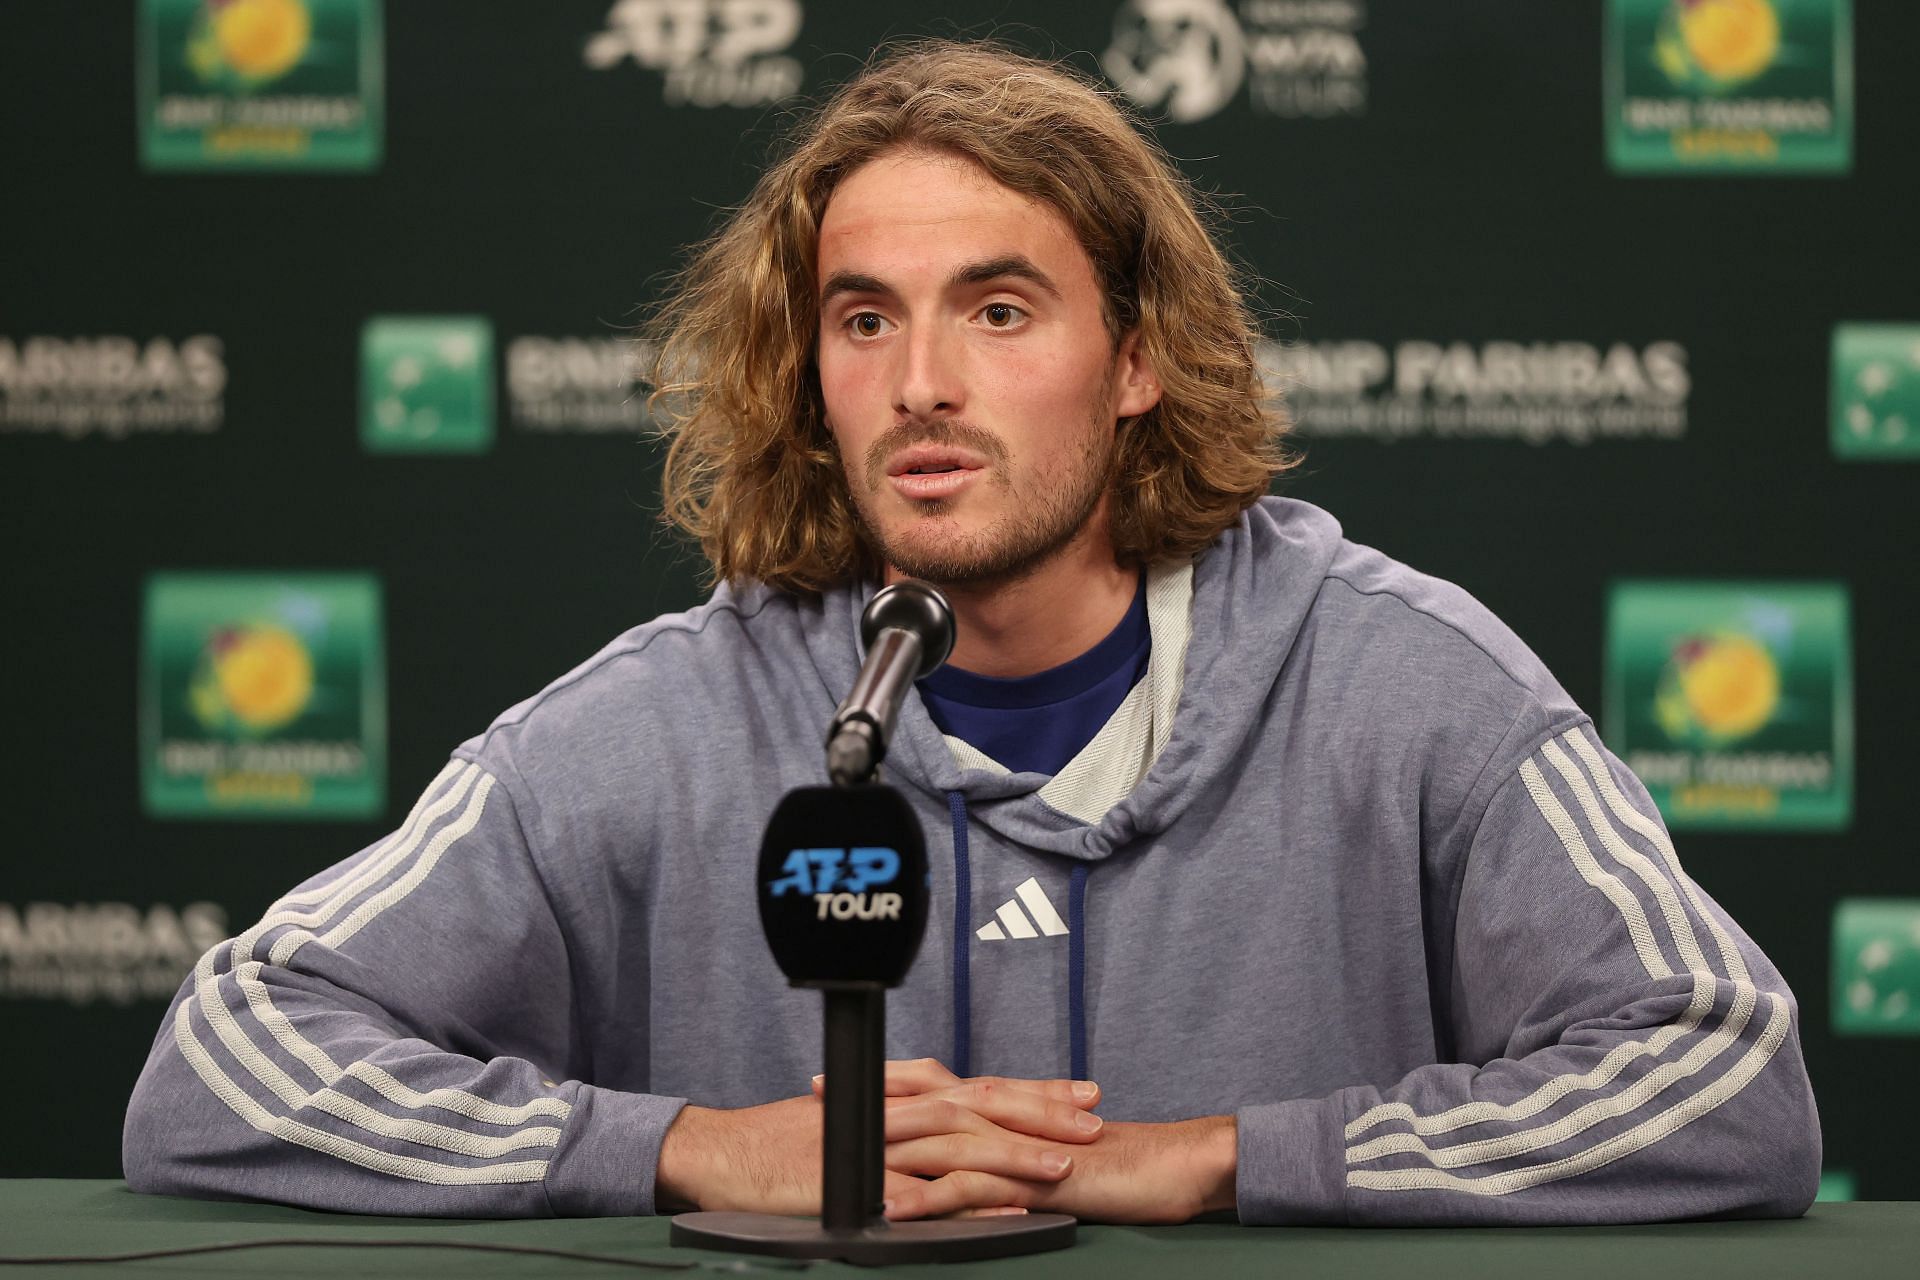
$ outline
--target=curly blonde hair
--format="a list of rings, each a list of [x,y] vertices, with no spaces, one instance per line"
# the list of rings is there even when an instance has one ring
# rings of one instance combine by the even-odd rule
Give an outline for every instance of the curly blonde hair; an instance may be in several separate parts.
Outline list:
[[[816,248],[821,217],[840,179],[885,152],[911,146],[963,156],[1009,189],[1057,208],[1075,232],[1103,289],[1105,322],[1115,345],[1131,331],[1163,391],[1156,408],[1118,425],[1110,532],[1121,564],[1191,556],[1206,547],[1294,463],[1282,444],[1288,420],[1264,394],[1255,354],[1258,329],[1234,270],[1209,233],[1205,201],[1109,94],[1073,71],[993,45],[933,39],[886,51],[803,120],[785,154],[764,173],[746,203],[695,251],[647,328],[653,343],[652,402],[669,443],[663,476],[664,518],[698,540],[718,581],[752,577],[789,592],[817,592],[882,569],[876,548],[857,516],[825,414],[814,358],[818,327]]]

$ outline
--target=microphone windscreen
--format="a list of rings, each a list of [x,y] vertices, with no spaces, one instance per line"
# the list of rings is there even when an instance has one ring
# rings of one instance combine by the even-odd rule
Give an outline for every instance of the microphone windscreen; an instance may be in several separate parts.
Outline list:
[[[920,947],[929,910],[930,880],[922,830],[906,800],[890,786],[796,788],[783,798],[768,823],[759,858],[757,893],[763,927],[776,963],[795,986],[869,981],[891,987],[903,980]]]
[[[919,581],[906,581],[884,588],[875,595],[863,612],[861,632],[864,645],[871,651],[881,631],[890,628],[904,629],[917,636],[921,643],[921,660],[913,678],[921,679],[930,674],[946,661],[955,643],[956,626],[952,609],[943,596],[933,587]]]

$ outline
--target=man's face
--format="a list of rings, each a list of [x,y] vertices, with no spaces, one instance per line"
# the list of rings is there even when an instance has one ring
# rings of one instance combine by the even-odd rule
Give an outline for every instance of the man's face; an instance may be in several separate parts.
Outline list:
[[[943,583],[983,583],[1020,577],[1081,537],[1106,538],[1106,507],[1117,419],[1147,412],[1159,397],[1129,338],[1114,350],[1091,261],[1061,214],[1000,185],[969,162],[940,153],[901,149],[864,164],[838,184],[821,222],[816,270],[822,293],[818,363],[825,406],[857,510],[889,565],[906,575]]]

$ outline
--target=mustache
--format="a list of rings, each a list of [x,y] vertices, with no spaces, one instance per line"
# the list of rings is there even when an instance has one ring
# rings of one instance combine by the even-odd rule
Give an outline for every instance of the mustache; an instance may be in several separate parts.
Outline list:
[[[865,477],[869,487],[877,489],[885,483],[887,460],[902,449],[919,444],[954,445],[980,453],[1004,473],[1007,454],[1005,444],[992,433],[962,420],[950,419],[933,420],[909,419],[891,427],[869,445],[864,458]]]

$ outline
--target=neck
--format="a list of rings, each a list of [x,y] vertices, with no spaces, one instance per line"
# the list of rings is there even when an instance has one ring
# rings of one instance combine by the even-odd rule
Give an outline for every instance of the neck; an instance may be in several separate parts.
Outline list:
[[[976,675],[1014,679],[1044,671],[1080,656],[1104,639],[1126,614],[1137,589],[1138,571],[1116,563],[1109,538],[1090,529],[1044,562],[1014,579],[984,583],[936,584],[954,609],[958,636],[947,664]],[[904,576],[889,567],[887,581],[899,581]]]

